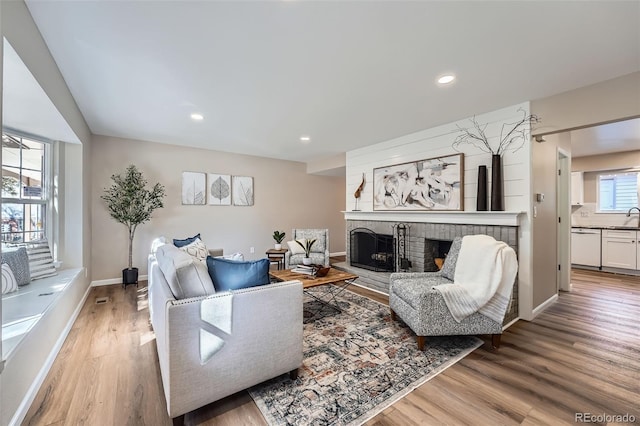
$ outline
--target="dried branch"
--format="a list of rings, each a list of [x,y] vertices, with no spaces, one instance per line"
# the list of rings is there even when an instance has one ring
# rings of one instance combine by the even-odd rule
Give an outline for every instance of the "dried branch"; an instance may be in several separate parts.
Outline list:
[[[470,120],[472,124],[472,128],[461,128],[458,124],[457,127],[460,133],[453,142],[452,147],[458,151],[458,147],[463,144],[469,144],[476,147],[482,151],[495,155],[502,155],[508,150],[512,150],[515,152],[523,146],[528,138],[533,124],[537,124],[541,121],[539,117],[535,115],[527,115],[525,109],[519,108],[523,115],[521,119],[513,123],[503,123],[500,134],[500,141],[496,149],[493,149],[485,132],[488,124],[481,126],[477,121],[475,116]]]
[[[476,147],[485,152],[494,154],[488,142],[485,132],[487,125],[481,126],[479,124],[474,116],[471,120],[474,128],[474,131],[456,125],[461,134],[457,136],[452,146],[454,149],[458,150],[458,146],[465,143],[468,143]]]
[[[527,139],[532,128],[531,125],[539,123],[541,121],[539,117],[535,115],[526,115],[526,111],[520,107],[517,111],[521,111],[523,115],[521,119],[514,123],[505,123],[502,125],[500,137],[500,143],[496,153],[498,155],[502,155],[506,150],[511,149],[515,152],[522,148]],[[519,145],[514,145],[516,141],[520,141]],[[505,133],[505,129],[507,129],[506,135]]]

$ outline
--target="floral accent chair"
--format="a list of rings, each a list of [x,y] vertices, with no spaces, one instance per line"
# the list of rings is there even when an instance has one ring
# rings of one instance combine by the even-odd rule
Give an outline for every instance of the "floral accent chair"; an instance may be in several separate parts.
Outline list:
[[[292,229],[292,240],[309,239],[316,239],[309,256],[313,264],[318,264],[326,266],[330,266],[329,244],[329,229]],[[285,254],[285,268],[289,269],[294,266],[303,263],[304,253],[297,253],[291,249],[296,247],[289,243],[290,249]]]

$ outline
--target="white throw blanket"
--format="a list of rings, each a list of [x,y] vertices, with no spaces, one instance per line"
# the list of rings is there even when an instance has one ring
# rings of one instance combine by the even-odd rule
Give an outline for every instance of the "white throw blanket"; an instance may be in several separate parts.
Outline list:
[[[498,241],[487,235],[472,235],[463,237],[454,275],[454,282],[432,287],[441,293],[447,306],[455,320],[459,322],[473,313],[478,312],[497,322],[502,322],[509,303],[511,293],[518,266],[515,251],[504,242]]]

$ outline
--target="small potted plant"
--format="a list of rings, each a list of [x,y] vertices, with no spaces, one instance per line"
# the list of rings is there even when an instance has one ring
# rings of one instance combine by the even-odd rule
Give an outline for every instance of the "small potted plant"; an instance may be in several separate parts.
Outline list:
[[[286,233],[284,232],[279,231],[275,230],[273,234],[273,238],[276,242],[275,247],[276,250],[281,250],[282,248],[282,244],[281,244],[285,237]]]
[[[316,241],[316,239],[309,239],[305,241],[305,244],[301,243],[298,239],[294,241],[303,248],[305,252],[305,256],[303,259],[303,264],[305,265],[309,265],[311,264],[310,253],[313,246]]]

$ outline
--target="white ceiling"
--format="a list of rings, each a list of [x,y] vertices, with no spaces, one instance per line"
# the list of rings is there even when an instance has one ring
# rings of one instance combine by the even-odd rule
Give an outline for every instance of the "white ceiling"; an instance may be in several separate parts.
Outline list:
[[[640,118],[591,127],[570,132],[571,140],[571,153],[572,157],[579,157],[610,153],[640,150]]]
[[[640,1],[549,2],[321,1],[49,1],[27,0],[27,5],[93,133],[300,161],[326,158],[342,152],[525,101],[540,98],[640,70]],[[458,82],[446,88],[435,87],[434,79],[443,72],[455,72]],[[193,123],[188,116],[193,112],[203,113],[205,121]],[[298,140],[302,134],[311,136],[311,143],[304,145]]]

